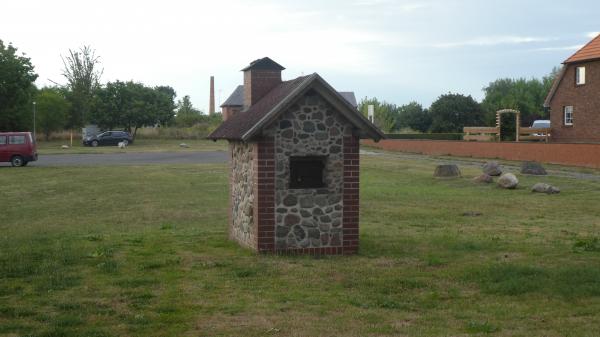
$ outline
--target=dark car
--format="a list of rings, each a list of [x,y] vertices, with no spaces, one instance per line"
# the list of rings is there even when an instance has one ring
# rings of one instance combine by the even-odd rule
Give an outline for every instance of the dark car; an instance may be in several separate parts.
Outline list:
[[[83,145],[97,147],[95,146],[114,145],[118,145],[121,141],[126,145],[133,144],[133,139],[128,132],[120,131],[105,131],[95,136],[87,137],[83,140]]]
[[[30,132],[9,132],[5,133],[0,133],[0,162],[11,162],[12,166],[16,167],[25,166],[31,161],[36,161],[38,157],[36,144]]]

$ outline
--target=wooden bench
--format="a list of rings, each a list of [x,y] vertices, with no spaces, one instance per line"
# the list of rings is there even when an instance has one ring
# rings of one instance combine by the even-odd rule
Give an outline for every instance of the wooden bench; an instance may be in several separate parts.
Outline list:
[[[499,128],[495,127],[463,127],[463,134],[464,132],[463,140],[468,141],[493,141],[497,140],[499,133]]]

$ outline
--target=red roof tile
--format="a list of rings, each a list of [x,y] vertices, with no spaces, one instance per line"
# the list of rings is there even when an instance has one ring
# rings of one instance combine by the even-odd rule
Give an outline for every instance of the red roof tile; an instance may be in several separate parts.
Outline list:
[[[566,60],[564,63],[571,63],[590,60],[596,59],[600,59],[600,35],[599,35],[591,41]]]

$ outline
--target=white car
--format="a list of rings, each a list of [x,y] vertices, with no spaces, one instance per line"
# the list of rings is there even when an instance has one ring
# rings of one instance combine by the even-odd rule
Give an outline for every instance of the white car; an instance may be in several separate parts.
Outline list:
[[[550,129],[551,125],[551,124],[550,120],[535,120],[532,125],[531,128],[536,129]],[[537,134],[533,134],[533,136],[547,136],[544,134],[539,134],[535,133]]]

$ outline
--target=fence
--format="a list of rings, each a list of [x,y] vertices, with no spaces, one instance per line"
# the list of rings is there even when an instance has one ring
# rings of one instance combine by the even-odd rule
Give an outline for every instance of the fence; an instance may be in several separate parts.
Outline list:
[[[430,155],[443,155],[511,160],[520,161],[536,161],[545,163],[596,168],[600,168],[600,144],[539,143],[527,142],[479,142],[457,141],[413,140],[382,140],[377,143],[370,140],[364,140],[362,144],[386,150],[425,154]]]

